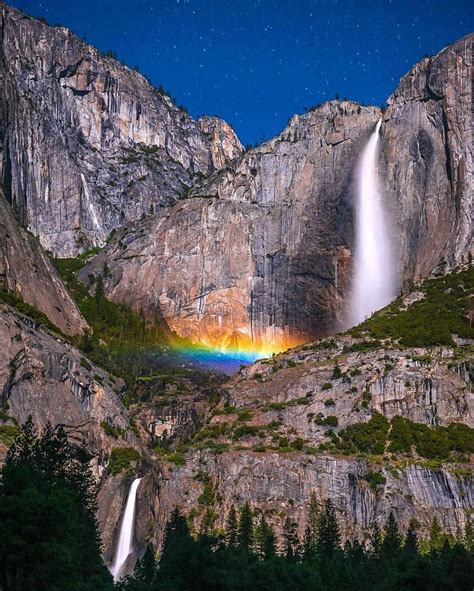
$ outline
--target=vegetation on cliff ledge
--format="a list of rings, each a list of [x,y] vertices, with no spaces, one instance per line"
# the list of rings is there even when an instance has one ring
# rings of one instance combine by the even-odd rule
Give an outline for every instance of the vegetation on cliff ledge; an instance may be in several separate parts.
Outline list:
[[[431,278],[424,281],[417,288],[421,298],[406,305],[402,296],[351,331],[353,336],[359,336],[365,332],[378,341],[389,337],[403,346],[409,347],[454,346],[453,335],[467,339],[474,339],[474,330],[472,314],[474,291],[474,265],[460,270],[456,270],[440,277]]]

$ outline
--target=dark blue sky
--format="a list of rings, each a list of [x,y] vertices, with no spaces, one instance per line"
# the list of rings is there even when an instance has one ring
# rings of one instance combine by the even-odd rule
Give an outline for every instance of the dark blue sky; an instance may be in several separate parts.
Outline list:
[[[53,24],[61,22],[102,50],[112,49],[131,66],[136,64],[156,85],[163,84],[194,116],[217,113],[233,125],[244,144],[258,142],[279,132],[293,113],[338,95],[369,103],[382,104],[405,72],[424,55],[435,53],[451,42],[474,30],[474,11],[472,1],[454,0],[103,0],[10,0],[12,5],[36,16],[44,16]]]

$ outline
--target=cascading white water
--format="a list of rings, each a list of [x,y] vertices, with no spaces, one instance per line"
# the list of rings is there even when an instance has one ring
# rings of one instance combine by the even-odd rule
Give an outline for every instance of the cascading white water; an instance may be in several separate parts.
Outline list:
[[[122,571],[128,557],[133,550],[132,544],[134,527],[135,509],[137,490],[141,479],[139,478],[134,480],[131,486],[126,505],[120,529],[119,538],[113,563],[109,569],[115,580],[118,580],[122,575]]]
[[[381,120],[379,120],[363,152],[356,172],[357,176],[357,189],[355,219],[355,270],[351,298],[350,322],[351,326],[357,325],[374,312],[388,304],[395,296],[395,289],[393,255],[390,235],[379,189],[377,162]]]

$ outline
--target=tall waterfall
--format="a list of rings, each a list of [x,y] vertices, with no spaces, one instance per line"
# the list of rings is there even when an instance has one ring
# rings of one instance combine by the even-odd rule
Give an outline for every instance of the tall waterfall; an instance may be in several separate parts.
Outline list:
[[[141,479],[139,478],[134,480],[131,486],[126,505],[120,529],[119,538],[113,563],[109,569],[115,580],[118,580],[122,575],[122,571],[128,557],[132,553],[133,549],[132,544],[134,527],[135,509],[137,490]]]
[[[381,121],[379,120],[362,154],[356,173],[357,189],[355,219],[355,270],[351,298],[350,322],[352,326],[357,325],[374,312],[388,304],[395,296],[395,287],[393,257],[391,241],[379,187],[377,163]]]

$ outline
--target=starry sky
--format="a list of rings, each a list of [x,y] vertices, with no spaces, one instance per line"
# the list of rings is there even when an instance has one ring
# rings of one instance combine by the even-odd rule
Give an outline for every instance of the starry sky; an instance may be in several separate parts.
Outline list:
[[[284,128],[292,114],[339,95],[368,104],[381,105],[396,86],[400,77],[423,56],[436,53],[446,45],[474,30],[474,11],[471,0],[70,0],[9,0],[10,4],[35,16],[44,16],[52,24],[59,23],[70,28],[103,51],[111,49],[130,66],[135,65],[157,85],[162,85],[196,117],[204,114],[219,115],[231,123],[244,144],[255,144],[273,136]]]

